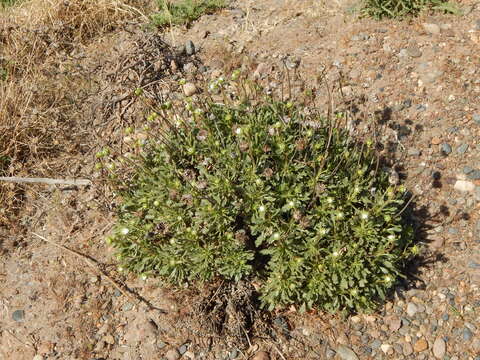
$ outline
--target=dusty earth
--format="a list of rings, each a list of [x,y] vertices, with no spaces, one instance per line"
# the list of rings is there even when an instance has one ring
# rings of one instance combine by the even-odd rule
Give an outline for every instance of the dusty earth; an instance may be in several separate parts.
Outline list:
[[[229,8],[203,17],[188,27],[159,30],[146,29],[144,16],[122,24],[71,49],[51,66],[60,83],[68,77],[71,91],[75,92],[75,84],[88,83],[75,106],[81,115],[74,124],[66,124],[73,151],[59,154],[59,160],[68,163],[56,177],[79,177],[93,179],[93,185],[85,187],[22,185],[22,206],[16,227],[10,224],[0,228],[0,359],[238,359],[480,359],[480,142],[480,13],[469,0],[461,3],[467,14],[462,16],[432,14],[402,21],[359,19],[358,4],[339,1],[326,5],[316,1],[290,0],[259,0],[255,1],[232,1]],[[143,123],[145,106],[131,94],[136,87],[144,87],[147,92],[180,97],[177,79],[184,78],[202,88],[210,81],[238,68],[260,80],[268,89],[277,90],[289,79],[294,96],[313,88],[319,106],[324,106],[326,96],[319,78],[338,85],[344,95],[334,99],[339,108],[353,103],[360,118],[376,118],[384,129],[380,143],[384,144],[382,152],[393,159],[396,171],[415,196],[413,213],[419,241],[423,244],[423,257],[412,268],[412,278],[400,285],[390,299],[374,314],[352,316],[346,319],[314,312],[301,316],[293,308],[268,314],[245,310],[252,292],[247,284],[213,293],[207,289],[191,290],[168,288],[154,279],[143,281],[118,272],[111,250],[102,242],[115,220],[109,201],[111,195],[94,168],[94,154],[103,144],[120,145],[122,128]],[[215,325],[199,316],[217,311],[210,302],[231,308]],[[241,315],[249,317],[233,333],[227,323]],[[28,168],[17,169],[22,176],[53,176],[44,166],[44,172],[30,173]],[[185,54],[183,46],[189,40],[195,45],[195,54]]]

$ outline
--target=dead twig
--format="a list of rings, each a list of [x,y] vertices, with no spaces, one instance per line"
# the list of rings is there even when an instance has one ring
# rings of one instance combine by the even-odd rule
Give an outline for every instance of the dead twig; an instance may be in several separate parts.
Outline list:
[[[0,181],[20,183],[42,183],[52,185],[57,184],[62,185],[83,186],[87,186],[92,184],[91,180],[83,179],[74,179],[70,180],[66,179],[39,178],[34,178],[12,177],[0,177]]]

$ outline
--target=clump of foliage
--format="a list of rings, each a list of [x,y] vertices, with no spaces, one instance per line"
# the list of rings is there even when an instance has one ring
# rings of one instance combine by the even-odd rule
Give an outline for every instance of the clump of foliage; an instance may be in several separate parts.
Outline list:
[[[187,24],[197,19],[203,15],[208,14],[225,7],[225,0],[183,0],[174,3],[169,0],[158,0],[158,4],[160,9],[160,12],[152,16],[153,24],[157,26],[165,26],[172,25]]]
[[[353,139],[339,122],[316,115],[308,115],[304,109],[289,102],[261,101],[255,105],[249,101],[228,105],[210,102],[200,105],[187,99],[186,110],[182,114],[168,102],[148,117],[149,126],[142,130],[127,129],[128,139],[136,143],[137,155],[124,156],[121,160],[131,170],[127,177],[115,169],[110,151],[106,149],[97,154],[102,160],[99,167],[108,172],[119,196],[118,222],[106,242],[115,247],[122,269],[146,276],[159,276],[176,284],[221,278],[231,280],[252,279],[261,284],[259,292],[262,304],[270,309],[296,303],[302,311],[315,307],[329,311],[372,309],[394,284],[401,274],[404,263],[412,254],[412,232],[402,219],[401,213],[405,206],[406,189],[390,185],[387,173],[380,170],[372,141],[361,142]],[[224,83],[222,79],[210,88],[215,90]]]
[[[13,5],[20,0],[0,0],[0,9],[8,7]]]
[[[454,14],[459,14],[460,12],[459,8],[453,3],[443,0],[365,0],[365,4],[363,10],[363,14],[370,16],[376,19],[380,19],[385,17],[392,18],[401,18],[408,15],[415,15],[424,10],[429,9]]]

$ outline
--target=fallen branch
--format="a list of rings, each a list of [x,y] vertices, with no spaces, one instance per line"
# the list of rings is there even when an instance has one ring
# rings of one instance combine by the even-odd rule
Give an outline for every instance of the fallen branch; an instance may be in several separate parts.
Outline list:
[[[52,185],[56,184],[63,185],[69,185],[78,186],[76,185],[85,186],[93,184],[90,180],[84,179],[74,179],[70,180],[66,179],[62,179],[40,178],[33,178],[11,177],[0,177],[0,181],[10,182],[23,183],[42,183]]]

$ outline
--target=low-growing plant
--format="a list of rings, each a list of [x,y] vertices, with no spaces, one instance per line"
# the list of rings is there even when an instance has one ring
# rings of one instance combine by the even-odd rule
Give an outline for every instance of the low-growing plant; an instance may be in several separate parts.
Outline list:
[[[173,2],[170,0],[158,0],[158,4],[160,9],[160,12],[152,16],[152,21],[155,26],[163,26],[183,24],[187,24],[197,19],[203,15],[208,14],[225,7],[225,0],[182,0],[177,2]]]
[[[415,15],[424,10],[428,10],[429,9],[459,15],[461,12],[457,5],[451,2],[443,0],[365,0],[365,4],[362,13],[376,19],[380,19],[385,17],[392,18],[401,18],[408,15]]]
[[[269,100],[226,105],[210,102],[202,104],[187,100],[184,114],[167,102],[148,117],[149,126],[142,130],[127,129],[127,139],[135,144],[137,150],[117,159],[107,148],[96,155],[102,160],[98,166],[108,173],[118,195],[118,222],[106,242],[115,247],[121,269],[137,273],[144,277],[159,276],[176,284],[221,278],[233,281],[249,279],[261,284],[259,290],[261,303],[270,309],[296,303],[302,311],[315,307],[329,311],[346,310],[362,311],[374,308],[402,274],[403,265],[412,253],[412,232],[400,215],[406,204],[405,188],[390,185],[387,172],[381,171],[373,142],[354,139],[341,125],[342,113],[335,119],[312,115],[292,103]],[[222,79],[211,86],[214,91],[224,83]],[[115,163],[125,168],[121,171],[116,170]]]

